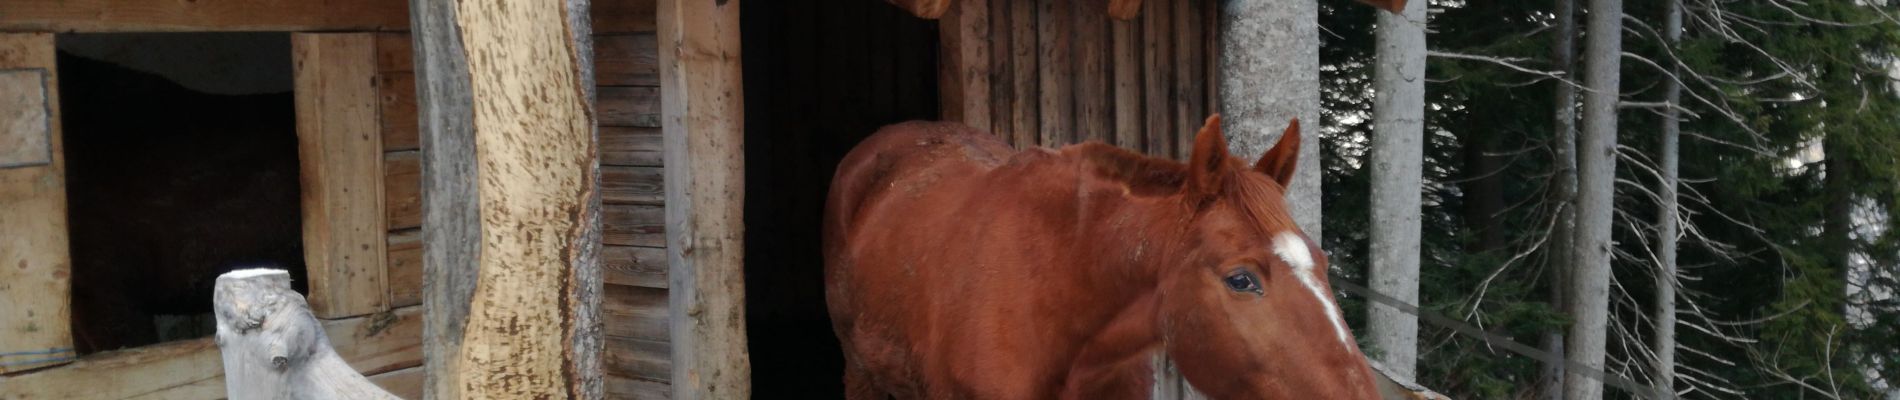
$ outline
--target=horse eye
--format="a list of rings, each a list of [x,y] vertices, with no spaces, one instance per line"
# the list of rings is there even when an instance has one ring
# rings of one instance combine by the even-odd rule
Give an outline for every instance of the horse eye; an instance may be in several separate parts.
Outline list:
[[[1263,291],[1259,284],[1257,276],[1252,272],[1245,270],[1239,270],[1229,274],[1223,280],[1229,289],[1238,292],[1247,292],[1259,294]]]

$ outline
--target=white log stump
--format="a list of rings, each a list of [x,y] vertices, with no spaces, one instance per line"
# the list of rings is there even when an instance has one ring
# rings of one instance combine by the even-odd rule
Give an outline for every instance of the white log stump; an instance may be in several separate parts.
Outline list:
[[[221,349],[228,398],[232,400],[272,399],[288,400],[399,399],[354,371],[332,348],[322,327],[312,313],[304,297],[291,289],[288,271],[276,269],[245,269],[222,274],[217,280],[214,291],[214,307],[217,323],[217,342]]]

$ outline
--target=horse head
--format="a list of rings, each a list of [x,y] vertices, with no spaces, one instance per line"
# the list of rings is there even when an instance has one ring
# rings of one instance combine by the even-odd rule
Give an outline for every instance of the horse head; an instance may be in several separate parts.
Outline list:
[[[1295,168],[1300,139],[1297,119],[1289,126],[1277,144],[1249,168],[1228,153],[1217,114],[1200,130],[1178,196],[1189,215],[1176,265],[1162,267],[1156,293],[1159,330],[1167,352],[1191,385],[1216,399],[1377,399],[1372,374],[1333,300],[1327,278],[1327,260],[1322,251],[1294,224],[1283,196]]]

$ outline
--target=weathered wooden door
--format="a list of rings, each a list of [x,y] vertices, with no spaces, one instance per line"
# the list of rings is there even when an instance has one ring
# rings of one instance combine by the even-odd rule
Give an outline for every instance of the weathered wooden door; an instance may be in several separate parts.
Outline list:
[[[69,321],[70,260],[67,221],[67,201],[59,130],[54,35],[43,34],[0,34],[0,206],[0,265],[0,373],[10,373],[67,363],[74,357]]]

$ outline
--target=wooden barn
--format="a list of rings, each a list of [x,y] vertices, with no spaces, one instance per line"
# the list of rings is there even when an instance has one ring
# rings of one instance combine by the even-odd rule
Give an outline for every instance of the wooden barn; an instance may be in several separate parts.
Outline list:
[[[952,119],[1002,134],[1021,147],[1095,140],[1178,158],[1201,120],[1217,108],[1215,0],[1145,1],[1133,6],[1121,0],[964,0],[911,10],[879,0],[834,1],[821,8],[775,1],[597,0],[567,20],[575,70],[591,109],[570,115],[596,124],[579,146],[515,147],[481,103],[484,41],[459,41],[454,6],[386,0],[153,2],[120,0],[13,0],[0,3],[0,399],[221,398],[225,394],[217,345],[204,332],[211,279],[221,272],[262,262],[291,268],[338,352],[358,371],[404,398],[420,398],[425,386],[462,394],[451,371],[481,367],[461,347],[487,339],[483,304],[497,297],[561,301],[523,303],[552,322],[543,334],[576,370],[554,369],[572,394],[599,391],[609,398],[724,398],[743,393],[837,397],[842,359],[825,312],[818,238],[827,183],[844,152],[882,125],[913,119]],[[550,187],[570,214],[535,214],[567,223],[559,255],[496,245],[508,208],[491,190],[533,191]],[[237,48],[246,71],[276,65],[275,79],[241,95],[218,95],[182,82],[223,81],[220,59],[123,48]],[[137,114],[69,98],[85,87],[99,100],[135,96],[91,79],[127,79],[197,99],[124,104],[153,108]],[[575,176],[504,175],[506,156],[583,156]],[[252,192],[240,183],[275,183],[268,199],[232,204],[207,216],[179,211]],[[207,181],[230,189],[136,183],[184,181],[212,171],[265,169],[283,167],[280,174],[217,175]],[[534,260],[552,260],[552,278],[508,276]],[[162,197],[171,203],[113,211],[134,196]],[[223,246],[234,238],[279,238],[275,246]],[[207,145],[240,157],[213,164]],[[81,154],[80,126],[99,138]],[[229,126],[194,123],[219,117],[235,120]],[[186,305],[121,313],[161,302]],[[148,233],[123,224],[162,224]],[[105,78],[74,66],[121,73]],[[287,206],[275,214],[244,207]],[[158,250],[210,248],[185,255]],[[200,168],[160,168],[189,161]]]

